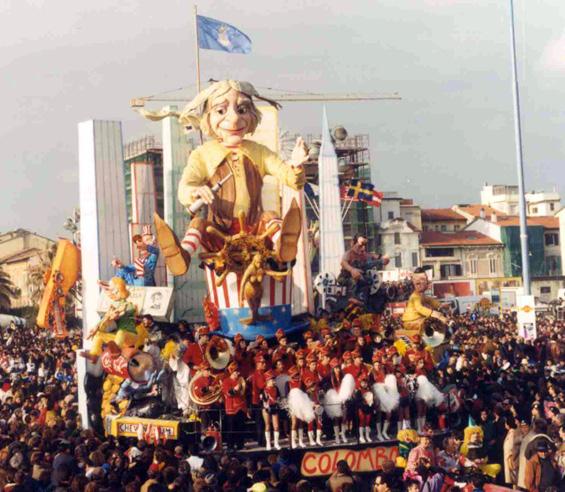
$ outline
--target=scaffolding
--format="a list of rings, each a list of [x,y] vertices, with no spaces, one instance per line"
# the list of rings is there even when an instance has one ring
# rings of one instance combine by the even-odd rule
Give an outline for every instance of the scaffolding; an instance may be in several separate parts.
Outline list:
[[[338,167],[340,187],[349,184],[352,179],[359,179],[371,183],[369,137],[366,133],[346,137],[343,141],[333,141],[338,159]],[[376,234],[376,227],[372,207],[364,202],[352,202],[343,219],[343,226],[345,249],[349,248],[352,244],[353,237],[357,234],[361,234],[367,237],[370,251],[374,251],[377,245]],[[315,155],[304,164],[308,183],[318,186],[318,159]],[[308,146],[312,147],[321,142],[321,136],[309,134],[303,137]],[[307,203],[307,217],[311,225],[317,220],[316,214]],[[318,262],[314,259],[312,267],[314,273],[318,273]]]

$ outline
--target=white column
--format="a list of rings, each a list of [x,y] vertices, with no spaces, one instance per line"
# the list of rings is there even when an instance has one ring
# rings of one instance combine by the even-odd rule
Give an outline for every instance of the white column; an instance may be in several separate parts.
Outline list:
[[[126,210],[121,126],[121,122],[89,120],[78,124],[79,148],[79,184],[81,219],[80,224],[82,276],[82,296],[84,348],[88,348],[92,342],[86,340],[86,334],[99,320],[97,309],[99,293],[98,280],[109,280],[114,273],[111,263],[112,257],[118,257],[125,262],[130,261],[129,235]],[[86,398],[82,383],[85,369],[83,358],[79,359],[79,410],[83,419],[83,425],[87,427],[86,410]]]

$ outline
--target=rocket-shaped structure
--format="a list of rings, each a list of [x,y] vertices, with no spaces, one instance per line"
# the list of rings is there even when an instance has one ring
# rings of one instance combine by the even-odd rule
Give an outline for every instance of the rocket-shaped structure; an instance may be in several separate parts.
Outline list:
[[[341,269],[340,265],[344,252],[344,243],[343,226],[341,214],[341,204],[338,173],[338,160],[330,134],[326,110],[324,106],[323,115],[322,142],[319,157],[319,194],[320,226],[320,273],[330,273],[337,276]]]

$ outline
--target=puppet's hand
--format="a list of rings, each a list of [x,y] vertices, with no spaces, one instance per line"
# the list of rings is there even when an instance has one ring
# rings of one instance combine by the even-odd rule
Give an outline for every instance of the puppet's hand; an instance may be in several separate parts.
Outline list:
[[[295,167],[291,168],[291,173],[289,173],[288,178],[287,185],[294,189],[299,190],[303,188],[306,182],[306,175],[305,170],[303,166]]]
[[[308,150],[304,141],[302,137],[298,137],[294,148],[291,155],[290,163],[295,166],[299,166],[306,162],[308,157]]]
[[[199,187],[194,191],[193,196],[193,200],[200,198],[205,202],[205,204],[209,205],[213,202],[215,197],[213,192],[209,186],[204,185]]]

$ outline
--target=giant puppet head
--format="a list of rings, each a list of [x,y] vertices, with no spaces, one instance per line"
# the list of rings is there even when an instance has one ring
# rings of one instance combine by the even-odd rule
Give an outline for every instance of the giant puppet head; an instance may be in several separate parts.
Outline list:
[[[107,294],[110,299],[114,301],[118,301],[127,299],[130,293],[126,286],[125,282],[122,278],[118,277],[113,277],[109,283]]]
[[[280,105],[274,101],[261,96],[249,82],[230,80],[222,80],[214,83],[209,87],[198,94],[184,109],[179,118],[181,124],[194,129],[199,128],[206,135],[219,141],[227,147],[235,147],[240,145],[245,135],[254,133],[261,119],[261,114],[254,103],[253,98],[262,100],[279,109]]]
[[[422,294],[427,290],[429,285],[429,281],[425,270],[421,268],[417,268],[414,272],[412,276],[412,284],[413,282],[415,292]]]

